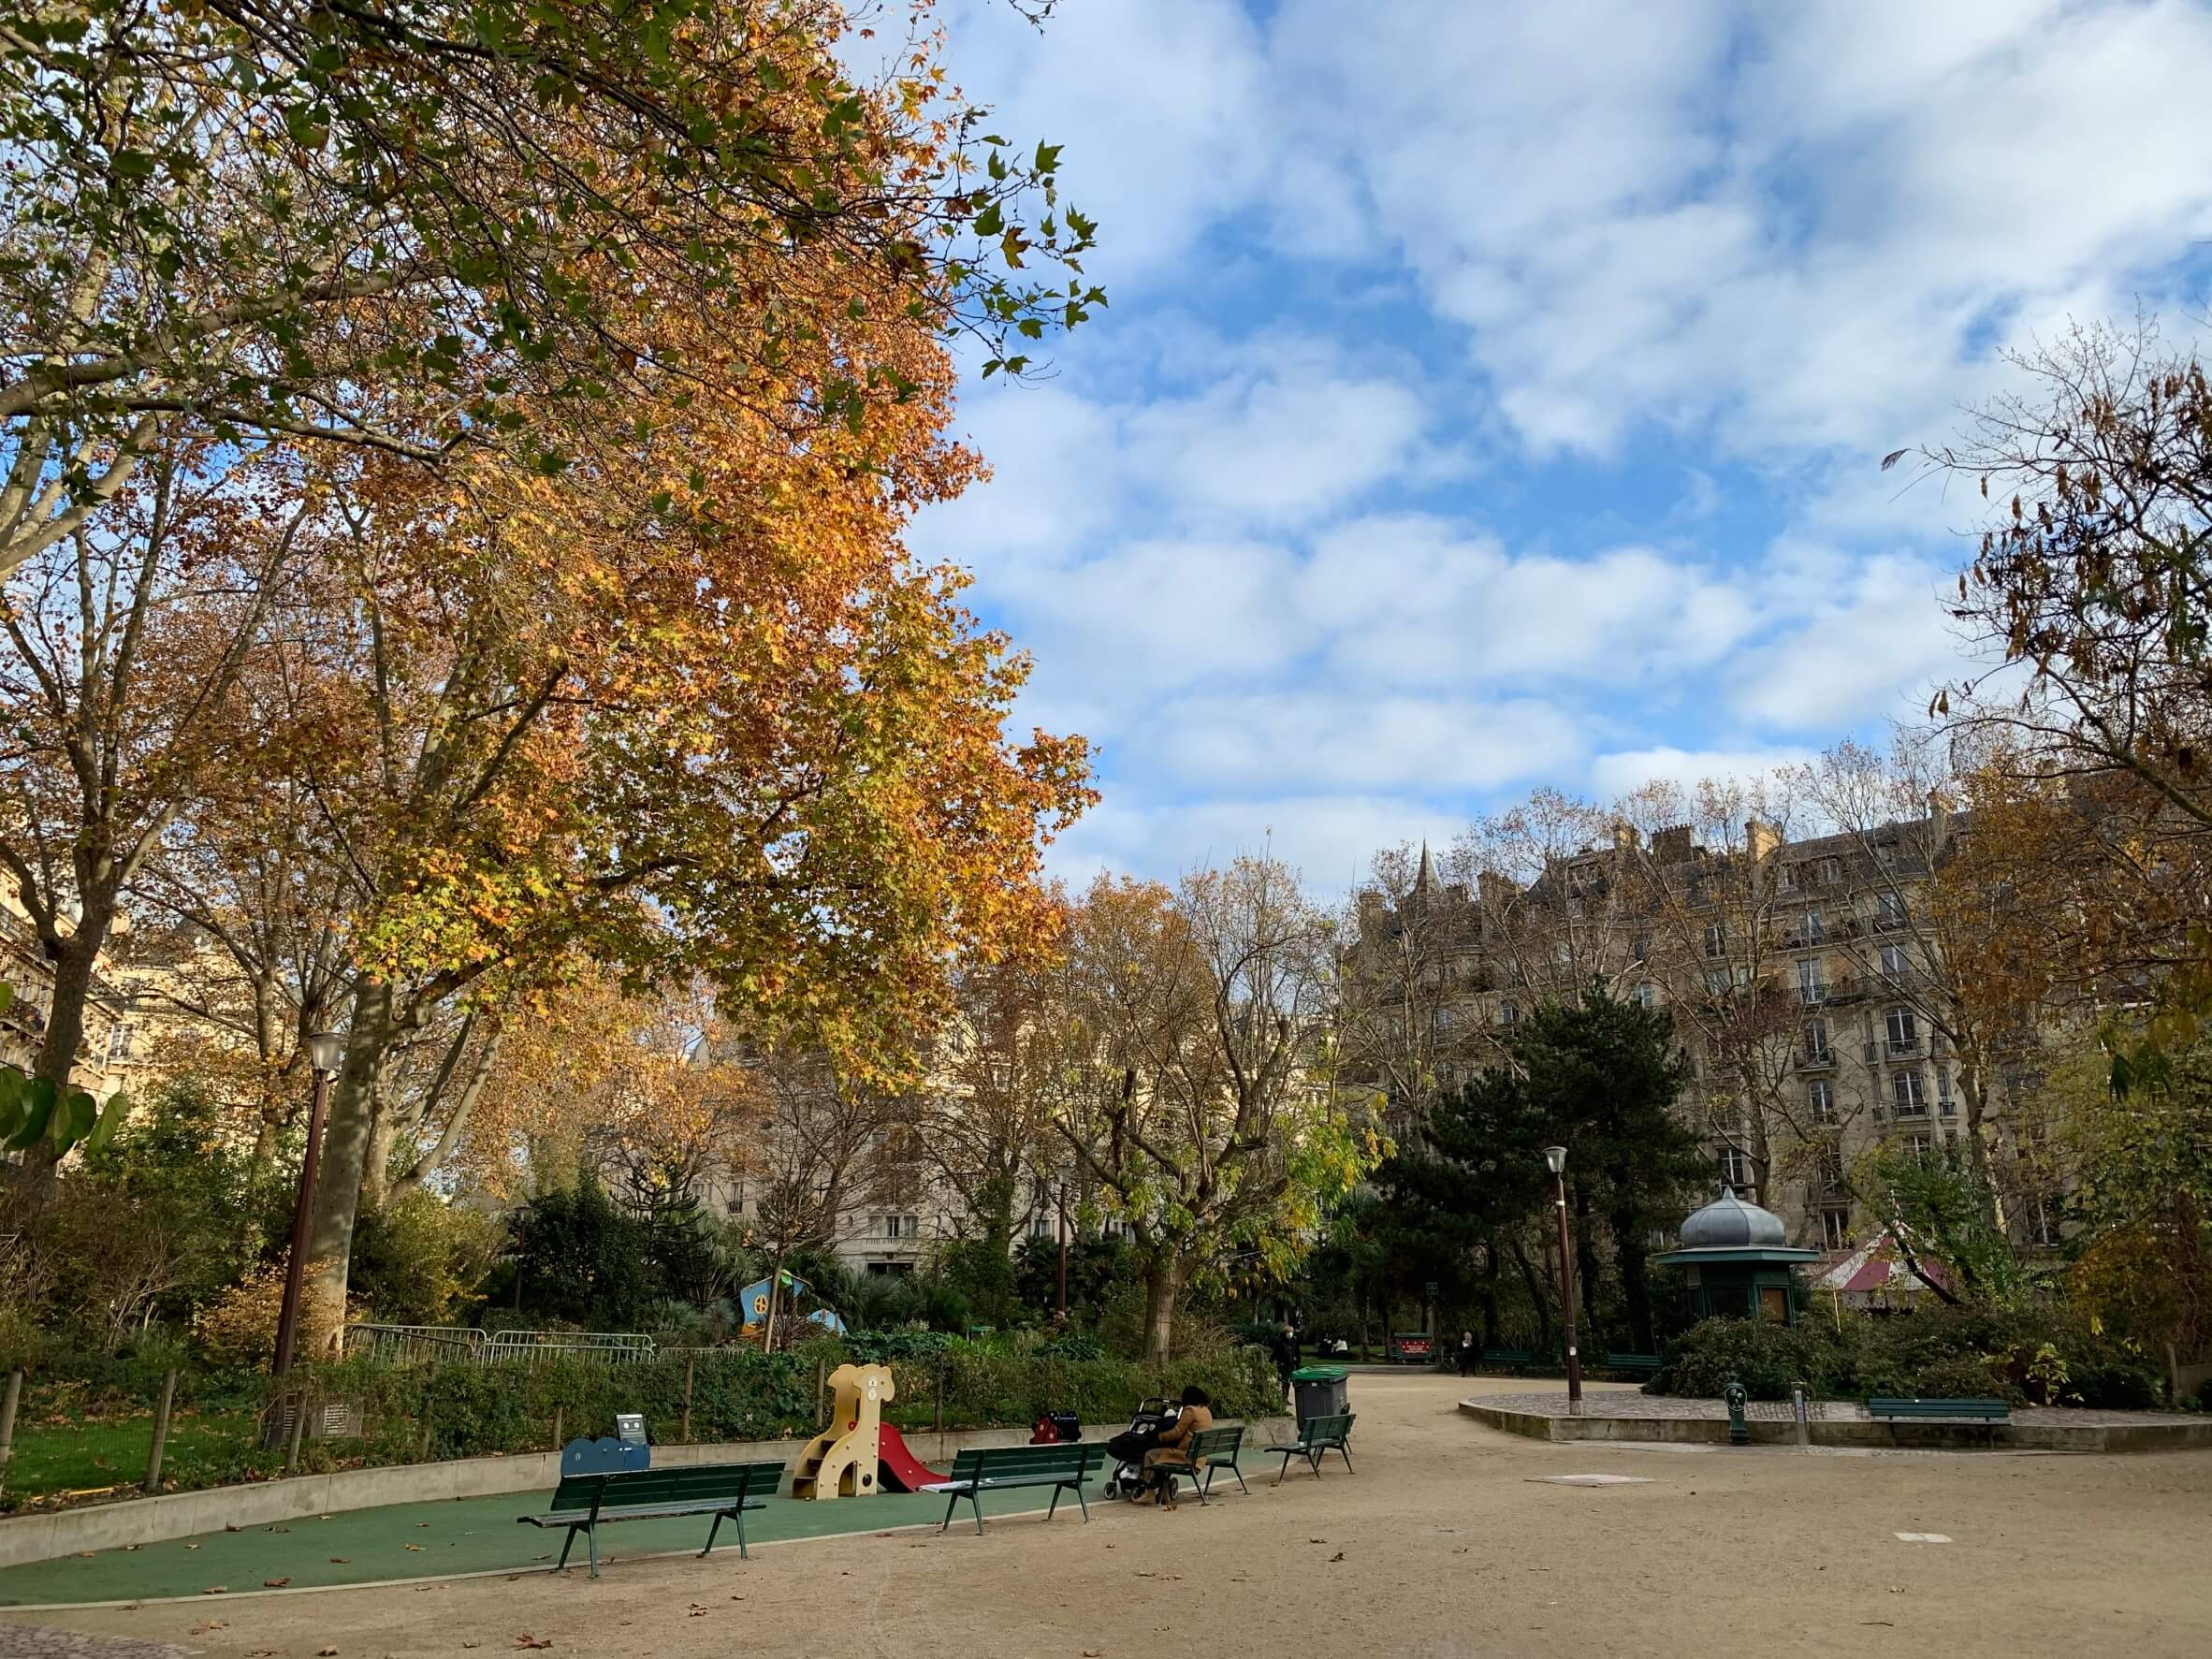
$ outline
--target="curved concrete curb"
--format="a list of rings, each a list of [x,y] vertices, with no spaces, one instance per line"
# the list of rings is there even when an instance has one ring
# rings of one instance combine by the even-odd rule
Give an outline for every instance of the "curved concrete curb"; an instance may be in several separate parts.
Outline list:
[[[549,1491],[558,1481],[558,1451],[347,1470],[0,1519],[0,1568],[79,1553],[396,1504]],[[655,1446],[654,1464],[666,1467],[712,1463],[793,1460],[808,1442],[797,1438],[761,1442]],[[907,1444],[924,1463],[935,1463],[967,1448],[1017,1445],[1028,1441],[1027,1429],[998,1429],[911,1433]],[[1285,1418],[1253,1419],[1254,1438],[1290,1439],[1296,1431]],[[1084,1437],[1103,1440],[1127,1425],[1085,1425]]]
[[[2015,1422],[1998,1425],[1948,1422],[1889,1423],[1816,1419],[1806,1425],[1810,1445],[1870,1448],[2001,1449],[2086,1452],[2137,1452],[2212,1448],[2212,1418],[2177,1417],[2170,1422],[2069,1425]],[[1460,1401],[1459,1411],[1503,1432],[1556,1442],[1630,1441],[1725,1445],[1729,1425],[1723,1418],[1566,1416],[1491,1404],[1478,1398]],[[1754,1419],[1747,1425],[1754,1445],[1796,1446],[1797,1426],[1795,1421]]]

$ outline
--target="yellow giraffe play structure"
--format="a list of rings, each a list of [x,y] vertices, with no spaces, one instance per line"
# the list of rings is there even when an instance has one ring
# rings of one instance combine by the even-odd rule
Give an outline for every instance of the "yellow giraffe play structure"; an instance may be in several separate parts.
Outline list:
[[[895,1384],[888,1365],[840,1365],[829,1377],[836,1403],[831,1423],[807,1446],[794,1467],[791,1490],[793,1499],[833,1499],[838,1496],[871,1495],[878,1491],[881,1406],[895,1397]]]

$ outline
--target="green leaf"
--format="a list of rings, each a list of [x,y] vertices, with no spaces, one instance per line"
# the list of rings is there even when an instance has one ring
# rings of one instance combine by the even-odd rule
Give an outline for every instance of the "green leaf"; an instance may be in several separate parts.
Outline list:
[[[978,236],[988,237],[999,235],[1004,228],[1004,218],[1000,204],[993,200],[975,219],[973,227]]]
[[[57,1103],[57,1090],[51,1078],[39,1077],[29,1080],[23,1090],[24,1114],[17,1129],[3,1144],[9,1150],[23,1151],[34,1145],[47,1131]]]
[[[12,984],[0,981],[0,1014],[4,1014],[12,1005],[15,999],[15,993]]]
[[[1041,141],[1035,154],[1034,167],[1036,171],[1042,174],[1049,174],[1055,170],[1058,157],[1064,145],[1049,145]]]
[[[128,1101],[124,1093],[120,1091],[112,1095],[99,1113],[97,1120],[83,1143],[87,1153],[99,1153],[109,1144],[128,1111]]]

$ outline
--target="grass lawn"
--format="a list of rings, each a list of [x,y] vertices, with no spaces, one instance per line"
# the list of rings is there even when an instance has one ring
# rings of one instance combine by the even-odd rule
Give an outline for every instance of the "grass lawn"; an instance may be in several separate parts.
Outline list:
[[[135,1488],[143,1481],[152,1443],[153,1418],[148,1415],[41,1422],[18,1421],[11,1460],[5,1473],[0,1508],[22,1506],[26,1500],[88,1495],[116,1487]],[[182,1410],[172,1419],[164,1457],[165,1485],[173,1480],[180,1486],[208,1484],[203,1472],[237,1467],[246,1461],[254,1444],[255,1420],[252,1413],[202,1413]]]

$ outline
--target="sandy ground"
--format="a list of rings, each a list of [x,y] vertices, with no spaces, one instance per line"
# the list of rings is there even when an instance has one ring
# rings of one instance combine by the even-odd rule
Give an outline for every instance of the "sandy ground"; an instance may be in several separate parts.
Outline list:
[[[1525,1385],[1363,1375],[1353,1378],[1358,1475],[1303,1476],[1171,1513],[1102,1505],[1091,1525],[1023,1517],[993,1522],[988,1533],[906,1534],[759,1548],[752,1559],[631,1561],[596,1581],[539,1576],[24,1616],[28,1622],[177,1642],[221,1656],[450,1655],[546,1647],[556,1655],[788,1654],[1148,1659],[1177,1653],[1605,1654],[2205,1654],[2212,1652],[2212,1452],[2098,1456],[1864,1454],[1539,1444],[1486,1430],[1454,1411],[1463,1393]],[[1531,1483],[1539,1477],[1584,1473],[1643,1477],[1649,1483],[1590,1488]],[[1950,1543],[1900,1542],[1898,1532],[1945,1534]]]

